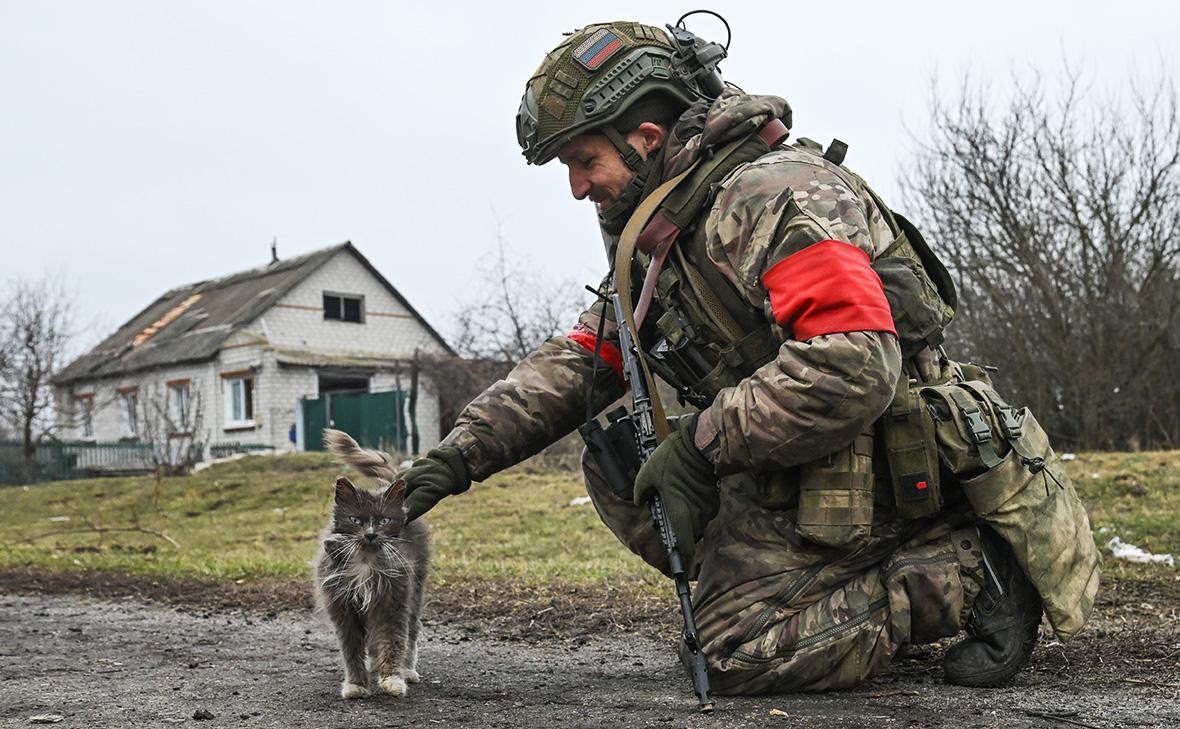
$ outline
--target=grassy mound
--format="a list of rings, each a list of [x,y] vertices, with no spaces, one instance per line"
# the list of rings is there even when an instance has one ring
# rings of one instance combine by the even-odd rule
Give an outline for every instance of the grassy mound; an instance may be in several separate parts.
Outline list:
[[[365,479],[333,464],[326,455],[309,453],[278,456],[252,456],[211,467],[190,477],[157,479],[150,477],[96,479],[0,489],[0,569],[27,568],[54,571],[101,570],[179,579],[212,579],[228,581],[286,580],[304,578],[331,504],[333,479],[342,471],[360,484]],[[641,592],[666,592],[662,579],[619,544],[598,519],[591,505],[570,506],[570,500],[585,494],[578,474],[535,469],[526,464],[493,478],[460,497],[447,499],[429,515],[435,538],[434,584],[440,587],[490,583],[532,587],[548,585],[625,585]],[[1180,452],[1082,454],[1066,465],[1088,507],[1100,548],[1114,535],[1154,552],[1180,552]],[[1135,565],[1107,560],[1104,571],[1108,577],[1180,581],[1180,571],[1159,565]]]
[[[216,465],[189,477],[155,479],[151,476],[62,482],[0,489],[0,569],[25,567],[52,570],[105,570],[178,579],[211,578],[229,581],[301,578],[308,575],[319,532],[327,521],[336,476],[343,472],[359,485],[368,480],[321,454],[304,453],[279,456],[252,456]],[[447,499],[427,516],[433,527],[435,550],[433,583],[437,586],[474,581],[505,580],[524,587],[552,582],[577,585],[604,581],[656,586],[658,576],[616,542],[589,505],[568,505],[585,492],[577,474],[535,470],[523,465],[478,485],[462,497]]]

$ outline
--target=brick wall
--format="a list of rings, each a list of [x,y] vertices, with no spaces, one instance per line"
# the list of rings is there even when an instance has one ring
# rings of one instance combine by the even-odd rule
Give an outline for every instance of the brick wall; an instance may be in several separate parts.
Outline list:
[[[342,251],[292,290],[250,327],[261,334],[276,348],[330,353],[338,355],[373,356],[409,360],[417,349],[431,353],[444,351],[435,338],[384,287],[350,252]],[[364,300],[364,322],[356,323],[324,319],[322,298],[325,291],[339,294],[360,295]]]
[[[125,406],[119,391],[134,388],[137,396],[139,431],[136,435],[142,435],[144,428],[144,408],[166,407],[168,382],[189,379],[190,404],[201,409],[201,422],[197,439],[206,443],[216,434],[213,426],[220,414],[220,397],[213,397],[215,376],[213,366],[208,363],[165,368],[104,380],[75,382],[69,387],[57,388],[55,394],[62,426],[58,436],[63,440],[92,440],[100,442],[113,442],[132,436],[128,429]],[[89,438],[85,436],[77,406],[80,398],[88,399],[93,403],[92,418],[92,434]]]

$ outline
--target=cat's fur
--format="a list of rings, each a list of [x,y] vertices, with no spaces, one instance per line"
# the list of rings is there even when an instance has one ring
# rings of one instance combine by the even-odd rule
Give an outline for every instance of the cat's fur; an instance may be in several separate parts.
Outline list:
[[[317,601],[335,626],[346,673],[340,692],[345,699],[369,695],[369,669],[365,662],[367,652],[380,689],[392,695],[405,695],[407,682],[418,682],[417,649],[424,584],[429,564],[430,542],[429,528],[421,518],[407,524],[403,507],[404,483],[395,479],[395,472],[388,455],[360,448],[353,439],[341,431],[325,430],[325,444],[339,460],[376,479],[381,488],[374,492],[356,488],[344,476],[337,479],[332,515],[321,537],[319,553],[313,563]]]

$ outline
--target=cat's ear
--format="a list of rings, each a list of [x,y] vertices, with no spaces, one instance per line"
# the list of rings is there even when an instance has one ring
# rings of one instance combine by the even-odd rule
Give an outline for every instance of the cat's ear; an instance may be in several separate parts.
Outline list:
[[[335,483],[335,497],[337,503],[346,502],[355,502],[358,495],[357,491],[351,482],[346,477],[340,476]]]
[[[393,501],[403,499],[406,485],[404,479],[397,479],[388,486],[383,493],[383,498],[388,501]]]

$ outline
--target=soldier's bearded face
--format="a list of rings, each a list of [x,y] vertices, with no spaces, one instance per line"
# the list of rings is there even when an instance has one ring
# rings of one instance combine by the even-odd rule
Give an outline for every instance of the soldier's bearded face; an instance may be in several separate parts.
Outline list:
[[[579,200],[590,198],[600,210],[614,202],[624,192],[634,175],[624,162],[621,155],[611,142],[603,135],[590,133],[577,136],[559,150],[557,160],[567,168],[572,196]],[[637,130],[626,135],[625,139],[646,159],[651,145],[646,143],[641,132]]]

